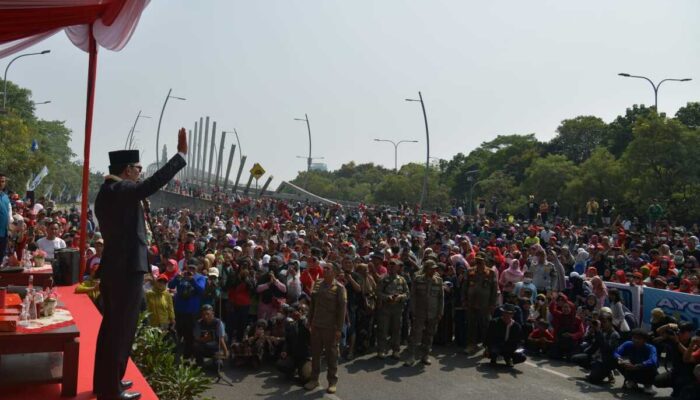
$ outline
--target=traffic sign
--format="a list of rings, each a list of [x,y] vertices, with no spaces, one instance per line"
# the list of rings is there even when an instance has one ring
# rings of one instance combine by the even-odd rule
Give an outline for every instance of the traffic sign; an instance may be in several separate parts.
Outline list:
[[[251,169],[250,170],[251,175],[257,180],[258,179],[264,175],[266,171],[264,169],[259,163],[255,163]]]

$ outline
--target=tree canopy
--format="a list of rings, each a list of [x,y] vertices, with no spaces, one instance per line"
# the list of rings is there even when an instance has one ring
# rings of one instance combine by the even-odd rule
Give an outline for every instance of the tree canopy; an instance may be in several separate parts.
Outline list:
[[[700,132],[700,103],[692,102],[679,109],[674,118],[656,112],[653,107],[634,105],[609,123],[596,116],[587,115],[564,119],[558,128],[556,136],[547,142],[538,141],[534,133],[500,135],[470,151],[457,149],[453,157],[430,167],[428,198],[424,208],[446,210],[460,205],[468,212],[470,200],[474,205],[480,198],[491,205],[490,210],[520,214],[525,212],[526,198],[533,194],[537,201],[557,201],[563,214],[575,219],[584,215],[586,202],[592,197],[599,200],[608,199],[622,216],[645,218],[648,206],[657,199],[667,211],[667,217],[679,223],[696,223],[700,218]],[[341,200],[360,201],[394,205],[401,203],[415,204],[419,201],[425,165],[406,164],[397,172],[372,164],[348,162],[337,171],[327,172],[312,171],[309,190],[325,197]],[[306,172],[301,172],[293,183],[304,186]]]
[[[49,193],[54,200],[72,202],[81,191],[82,175],[82,164],[77,161],[70,147],[72,131],[66,127],[64,121],[49,121],[38,119],[34,113],[35,109],[30,90],[18,86],[8,80],[8,96],[6,113],[0,114],[0,172],[8,177],[8,189],[23,195],[26,189],[27,182],[45,166],[49,172],[35,191],[36,199]],[[90,189],[91,197],[95,196],[103,175],[99,173],[90,173]],[[38,148],[32,149],[34,141]],[[63,191],[63,199],[58,198]]]

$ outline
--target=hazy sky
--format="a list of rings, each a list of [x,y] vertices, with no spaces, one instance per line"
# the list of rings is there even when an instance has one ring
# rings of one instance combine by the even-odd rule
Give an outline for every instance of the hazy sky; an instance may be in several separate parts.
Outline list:
[[[331,170],[351,160],[393,167],[393,146],[372,142],[372,138],[417,139],[420,143],[400,145],[399,163],[425,161],[425,132],[419,103],[404,102],[421,90],[426,104],[431,134],[431,156],[449,159],[458,152],[467,152],[500,134],[535,133],[541,141],[552,138],[561,119],[593,114],[609,121],[635,103],[653,104],[652,86],[642,80],[617,77],[618,72],[646,75],[653,79],[694,77],[690,83],[667,82],[660,88],[659,109],[671,115],[686,102],[700,100],[700,54],[698,50],[700,1],[571,1],[323,0],[217,1],[155,0],[148,6],[130,43],[120,52],[100,51],[91,165],[95,170],[106,171],[108,151],[122,148],[127,134],[139,110],[154,118],[140,120],[136,136],[146,163],[154,161],[157,120],[168,88],[188,101],[170,101],[163,120],[160,139],[174,152],[178,127],[192,128],[201,115],[218,121],[218,131],[237,129],[249,166],[258,161],[274,176],[273,187],[304,169],[308,148],[306,125],[293,119],[310,115],[314,156],[323,156]],[[52,49],[49,55],[22,59],[11,67],[7,78],[33,91],[35,101],[52,100],[52,104],[36,106],[40,118],[64,120],[73,131],[72,147],[82,160],[83,148],[87,55],[72,45],[63,32],[29,50]],[[3,69],[8,59],[0,60]]]

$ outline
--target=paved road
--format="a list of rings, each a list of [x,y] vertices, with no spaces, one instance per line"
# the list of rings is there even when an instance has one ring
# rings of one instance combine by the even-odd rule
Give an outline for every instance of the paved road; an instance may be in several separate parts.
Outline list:
[[[404,367],[402,362],[391,359],[381,360],[371,356],[365,356],[339,365],[338,392],[334,395],[325,394],[325,369],[322,373],[321,387],[311,392],[283,378],[272,368],[265,368],[258,372],[245,368],[226,368],[225,373],[234,385],[216,384],[206,395],[220,399],[304,399],[361,400],[373,399],[394,400],[429,399],[452,400],[506,400],[569,400],[614,399],[635,400],[652,398],[640,392],[632,392],[622,389],[622,378],[618,376],[616,385],[590,385],[581,379],[586,374],[575,365],[544,359],[531,359],[510,369],[502,365],[493,368],[480,356],[469,357],[463,354],[454,354],[452,348],[436,348],[432,366]],[[663,389],[654,397],[658,399],[668,398],[670,391]]]

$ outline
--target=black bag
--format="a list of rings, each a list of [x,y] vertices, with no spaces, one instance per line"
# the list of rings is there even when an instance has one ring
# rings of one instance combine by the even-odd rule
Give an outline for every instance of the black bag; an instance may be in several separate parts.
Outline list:
[[[78,283],[80,270],[79,261],[80,257],[78,249],[66,248],[64,249],[56,249],[53,263],[52,263],[54,283],[59,286],[69,286]]]

